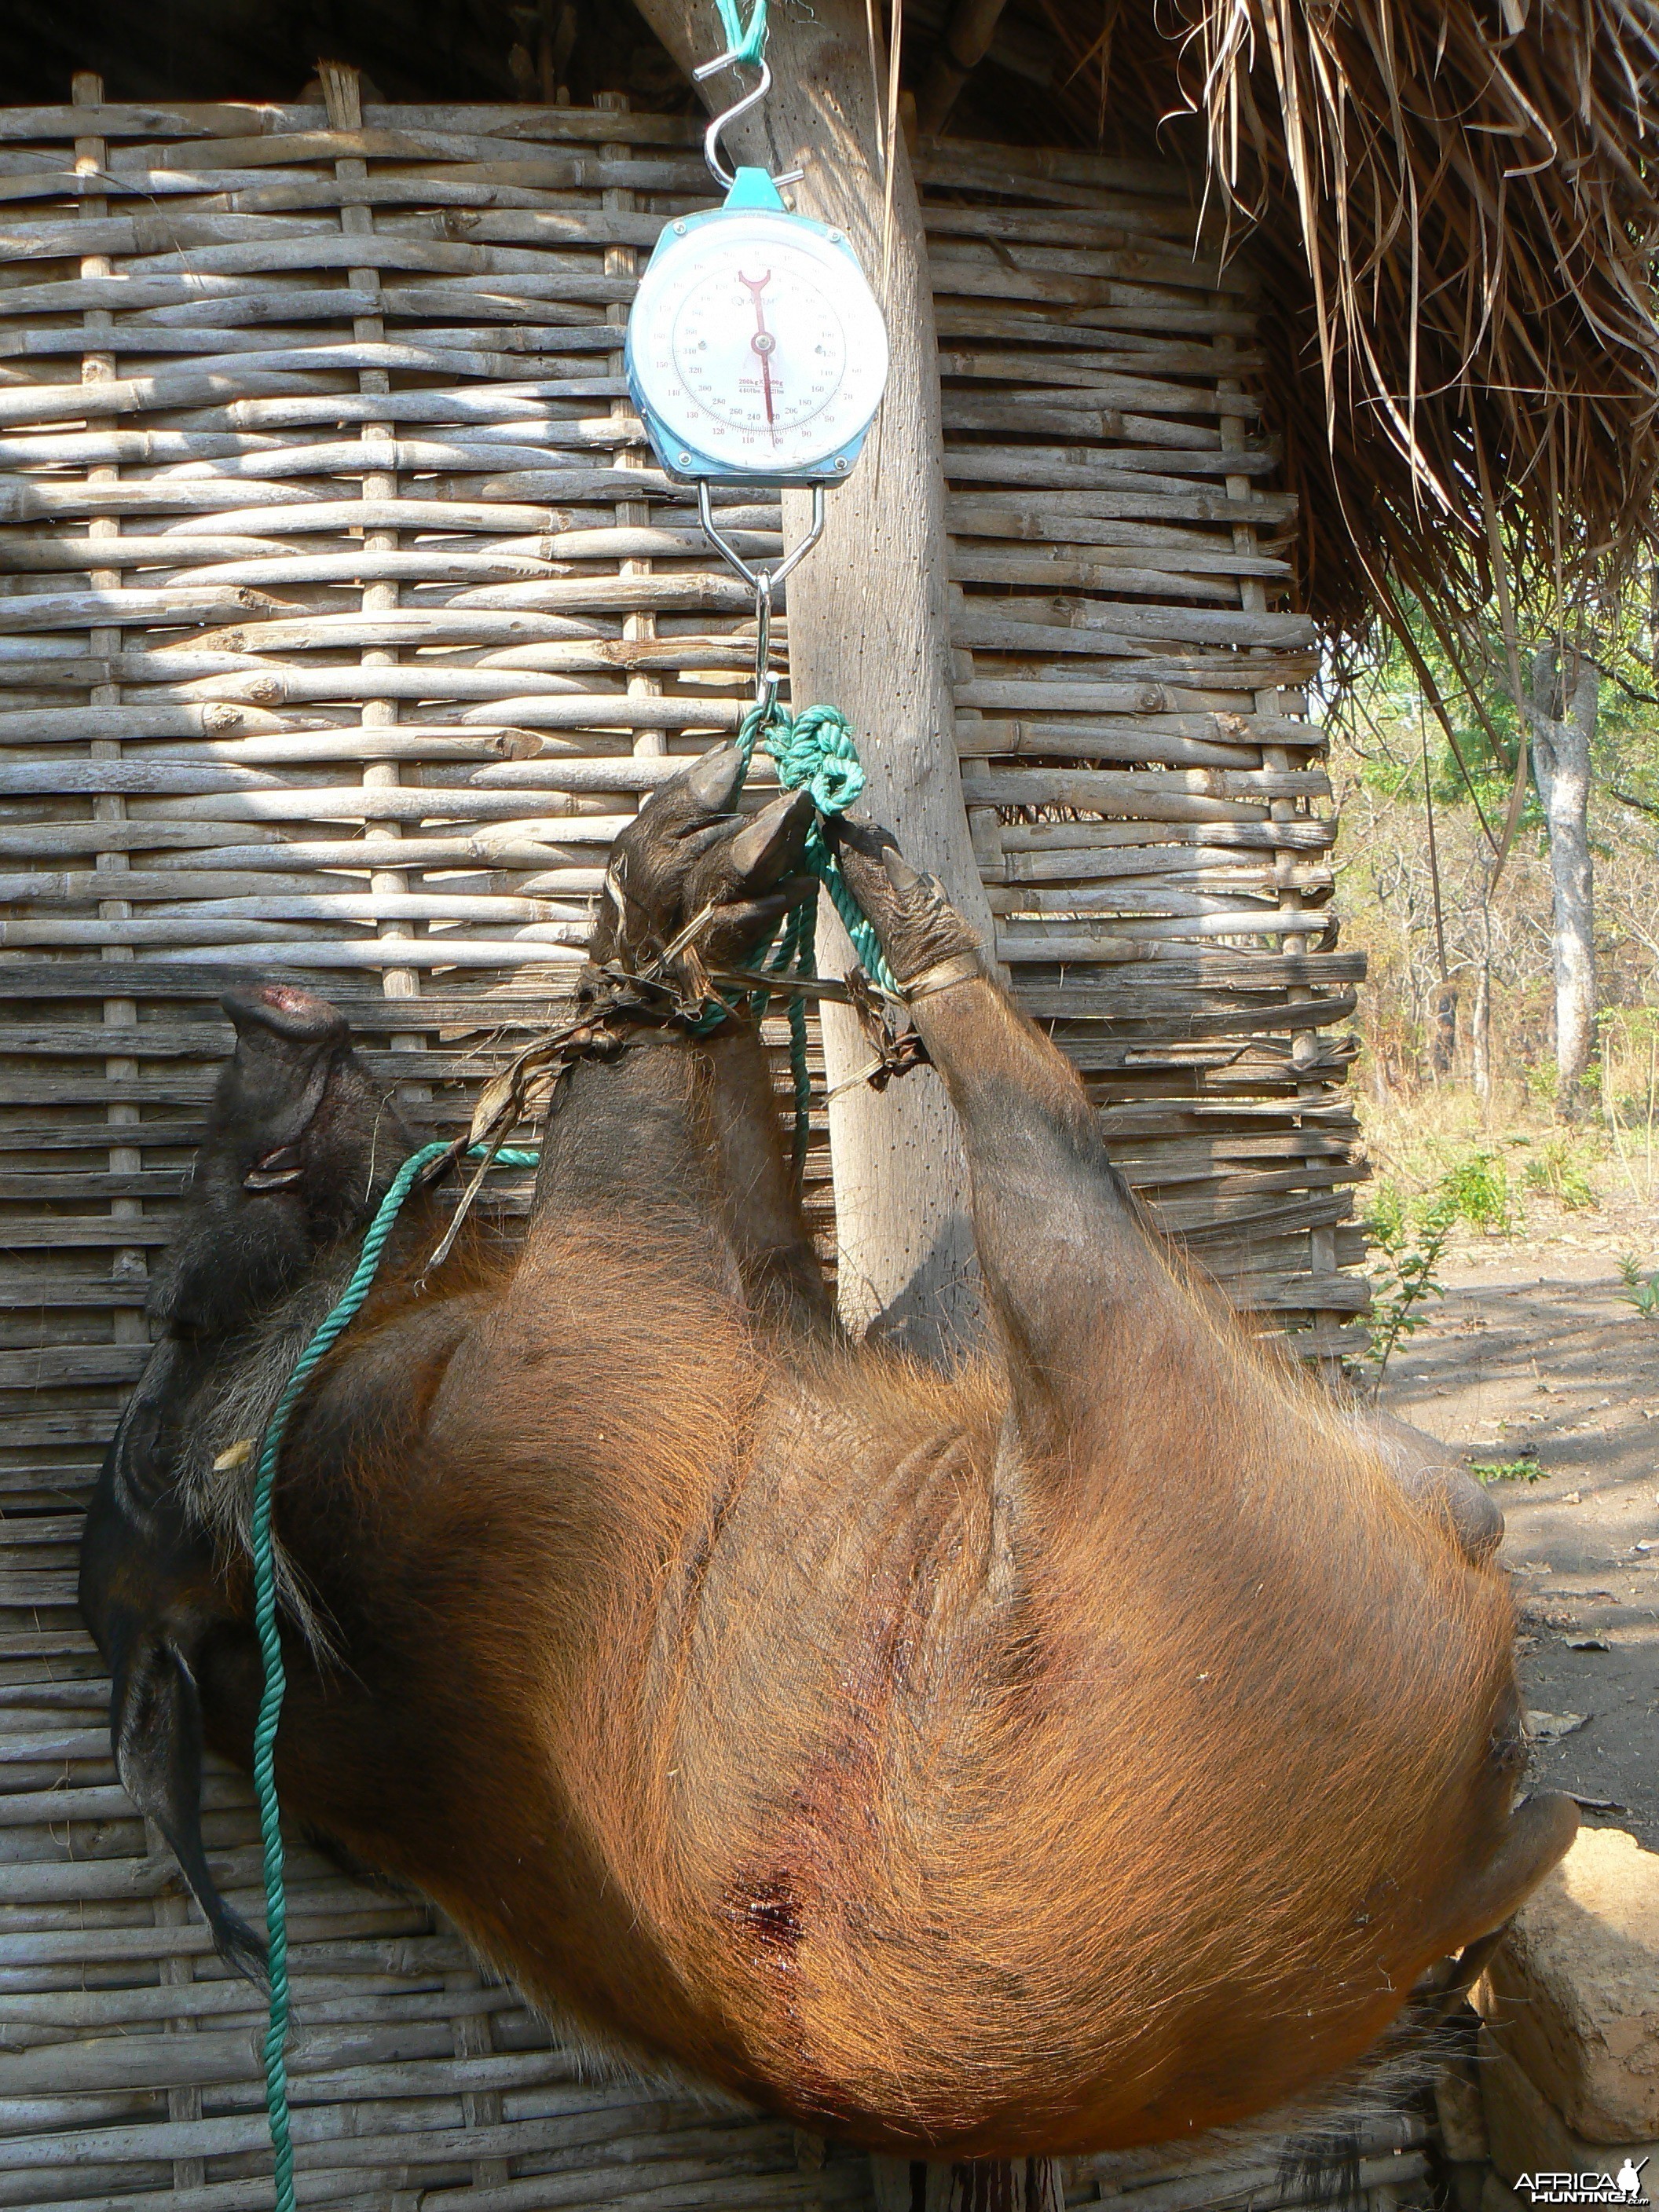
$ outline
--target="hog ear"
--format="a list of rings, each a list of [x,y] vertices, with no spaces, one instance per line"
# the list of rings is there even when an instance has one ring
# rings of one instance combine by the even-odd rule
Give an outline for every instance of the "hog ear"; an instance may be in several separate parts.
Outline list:
[[[112,1743],[121,1782],[142,1812],[155,1823],[175,1857],[191,1892],[208,1923],[216,1950],[229,1967],[261,1988],[266,1981],[266,1950],[261,1937],[222,1898],[208,1865],[202,1832],[203,1725],[198,1692],[193,1674],[182,1652],[159,1634],[149,1631],[118,1656],[111,1708]]]

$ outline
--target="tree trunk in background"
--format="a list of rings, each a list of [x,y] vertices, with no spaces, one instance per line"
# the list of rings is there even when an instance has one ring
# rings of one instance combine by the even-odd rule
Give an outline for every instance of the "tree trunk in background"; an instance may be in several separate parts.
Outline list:
[[[1490,1016],[1491,977],[1489,963],[1484,961],[1478,975],[1471,1033],[1471,1073],[1473,1088],[1480,1109],[1483,1129],[1490,1127],[1492,1109],[1491,1042]]]
[[[1490,1127],[1492,1103],[1491,1045],[1491,957],[1489,915],[1483,915],[1485,925],[1481,959],[1478,971],[1471,1026],[1471,1073],[1473,1087],[1480,1108],[1483,1129]]]
[[[883,410],[852,478],[828,494],[825,539],[787,586],[791,675],[794,704],[836,703],[852,718],[870,781],[863,807],[894,829],[911,860],[937,873],[988,947],[994,942],[991,916],[969,842],[955,746],[942,447],[933,313],[919,204],[902,139],[895,148],[890,273],[884,299],[893,361]],[[963,1158],[953,1117],[935,1075],[924,1069],[878,1093],[856,1084],[830,1107],[843,1316],[855,1331],[873,1325],[929,1358],[972,1340],[979,1315]],[[763,107],[742,118],[723,140],[727,157],[807,173],[793,194],[797,210],[842,228],[880,295],[885,184],[878,156],[879,109],[863,0],[815,0],[812,9],[775,14],[769,49],[775,84]],[[641,0],[646,18],[687,70],[718,50],[715,10],[703,0]],[[868,1062],[868,1048],[849,1015],[824,1009],[823,1042],[830,1090]],[[820,942],[825,969],[845,969],[851,951],[826,901],[820,908]],[[731,104],[738,78],[729,71],[702,88],[712,109]],[[806,495],[789,495],[785,509],[791,542],[805,528]]]
[[[1541,647],[1533,654],[1531,702],[1528,713],[1535,779],[1547,819],[1553,901],[1553,941],[1559,1112],[1575,1119],[1583,1109],[1583,1083],[1594,1050],[1596,1009],[1592,865],[1588,833],[1590,747],[1596,728],[1599,672],[1589,660],[1571,653],[1560,664],[1555,646]]]

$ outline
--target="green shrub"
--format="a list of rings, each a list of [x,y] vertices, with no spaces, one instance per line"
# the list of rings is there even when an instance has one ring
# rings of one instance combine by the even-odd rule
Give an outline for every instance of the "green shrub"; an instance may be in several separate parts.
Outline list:
[[[1373,1392],[1380,1393],[1387,1366],[1397,1343],[1426,1325],[1425,1300],[1443,1297],[1443,1285],[1434,1274],[1456,1216],[1443,1191],[1415,1201],[1408,1200],[1394,1183],[1378,1185],[1370,1210],[1362,1223],[1375,1245],[1372,1304],[1369,1327],[1369,1352],[1376,1365]]]
[[[1567,1212],[1581,1212],[1596,1209],[1600,1203],[1590,1184],[1585,1165],[1569,1138],[1553,1137],[1547,1140],[1524,1168],[1523,1181],[1527,1188],[1552,1197]]]
[[[1378,1393],[1396,1344],[1427,1325],[1427,1301],[1444,1296],[1444,1287],[1435,1273],[1454,1228],[1460,1220],[1477,1229],[1508,1233],[1515,1226],[1515,1203],[1504,1164],[1492,1152],[1475,1147],[1452,1161],[1428,1191],[1407,1195],[1396,1182],[1379,1182],[1363,1224],[1373,1244],[1373,1297],[1369,1328],[1369,1352],[1376,1365],[1373,1389]]]
[[[1621,1255],[1618,1262],[1619,1271],[1625,1287],[1620,1294],[1621,1299],[1633,1306],[1640,1316],[1651,1322],[1659,1322],[1659,1270],[1644,1275],[1635,1255]]]
[[[1476,1148],[1454,1162],[1441,1177],[1437,1193],[1449,1209],[1450,1219],[1462,1221],[1478,1230],[1509,1234],[1515,1225],[1515,1204],[1506,1167],[1500,1158],[1490,1151]]]
[[[1470,1473],[1484,1484],[1510,1481],[1522,1481],[1530,1484],[1548,1479],[1531,1450],[1528,1449],[1511,1460],[1472,1461],[1468,1462]]]

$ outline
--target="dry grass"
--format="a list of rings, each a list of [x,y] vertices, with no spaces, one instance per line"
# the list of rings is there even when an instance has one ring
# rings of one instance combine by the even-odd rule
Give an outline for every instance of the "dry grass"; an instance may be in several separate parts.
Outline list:
[[[1420,595],[1446,624],[1490,598],[1495,514],[1522,574],[1595,565],[1616,575],[1655,534],[1654,494],[1659,471],[1659,337],[1651,286],[1659,229],[1659,6],[1652,0],[1174,0],[1128,6],[1097,0],[1035,0],[1076,65],[1061,100],[1078,133],[1151,154],[1204,137],[1212,187],[1262,271],[1271,363],[1266,386],[1304,502],[1299,544],[1306,604],[1338,630],[1364,630],[1382,583]]]
[[[1465,1253],[1510,1243],[1537,1245],[1554,1242],[1611,1253],[1630,1250],[1659,1259],[1659,1175],[1645,1172],[1640,1137],[1621,1148],[1604,1122],[1564,1130],[1545,1105],[1511,1102],[1502,1118],[1488,1124],[1468,1086],[1455,1083],[1377,1094],[1374,1089],[1357,1088],[1355,1099],[1377,1188],[1392,1184],[1408,1200],[1420,1200],[1461,1170],[1467,1177],[1477,1162],[1479,1178],[1507,1204],[1506,1228],[1485,1228],[1463,1218],[1453,1234],[1454,1249]]]

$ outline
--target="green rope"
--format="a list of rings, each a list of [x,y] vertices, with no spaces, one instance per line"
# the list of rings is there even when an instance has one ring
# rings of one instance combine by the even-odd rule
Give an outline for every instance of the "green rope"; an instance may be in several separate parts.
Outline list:
[[[775,763],[783,789],[809,789],[818,812],[805,841],[804,858],[834,902],[860,964],[881,990],[896,994],[898,988],[875,934],[848,884],[838,860],[822,834],[822,818],[842,813],[860,799],[866,782],[848,719],[834,706],[809,707],[794,717],[774,700],[752,706],[740,725],[737,740],[746,775],[758,743]],[[811,1097],[805,1000],[797,993],[789,1000],[788,1017],[794,1115],[792,1162],[798,1183],[804,1169],[808,1135]],[[789,916],[765,975],[811,976],[816,974],[816,901],[809,898]]]
[[[798,1189],[803,1177],[810,1133],[811,1079],[808,1060],[805,1002],[799,994],[792,994],[787,1003],[793,1102],[792,1173]],[[794,908],[786,921],[774,957],[767,963],[766,974],[783,978],[793,975],[808,975],[814,972],[815,902],[808,898]]]
[[[743,21],[738,0],[715,0],[727,52],[732,60],[758,66],[763,58],[768,33],[768,0],[752,0],[747,22]]]
[[[264,2054],[269,2124],[275,2154],[276,2212],[295,2212],[285,2055],[289,2018],[283,1849],[273,1751],[287,1683],[277,1626],[272,1532],[272,1492],[286,1426],[301,1391],[318,1364],[359,1310],[374,1279],[382,1254],[404,1202],[421,1170],[449,1148],[434,1142],[404,1161],[366,1233],[357,1266],[340,1299],[312,1336],[281,1395],[264,1434],[253,1493],[251,1542],[255,1590],[255,1621],[264,1667],[264,1682],[253,1739],[253,1780],[258,1803],[263,1844],[270,2002]],[[536,1151],[503,1151],[495,1153],[493,1164],[508,1167],[536,1166]]]
[[[285,2057],[289,2017],[283,1849],[273,1753],[287,1684],[277,1626],[271,1498],[282,1444],[294,1407],[319,1364],[355,1317],[368,1295],[401,1208],[420,1172],[449,1148],[434,1142],[404,1161],[368,1226],[356,1268],[341,1297],[312,1336],[283,1389],[264,1434],[254,1486],[251,1534],[257,1627],[264,1679],[253,1737],[253,1775],[263,1838],[270,2003],[264,2054],[270,2131],[275,2154],[276,2212],[295,2212]],[[839,709],[819,705],[793,717],[775,702],[750,709],[737,738],[746,775],[757,743],[763,741],[784,789],[809,788],[818,811],[804,847],[807,865],[831,897],[864,969],[879,988],[892,994],[897,988],[875,936],[822,832],[821,819],[842,813],[861,796],[866,781],[849,723]],[[816,900],[808,897],[790,914],[766,965],[756,972],[762,998],[766,980],[815,975]],[[788,1010],[794,1104],[793,1167],[798,1181],[805,1160],[811,1096],[805,999],[792,993]],[[755,0],[746,31],[738,24],[735,0],[718,0],[731,42],[753,41],[755,59],[764,42],[766,0]],[[504,1150],[494,1154],[493,1166],[535,1167],[538,1152]],[[723,1002],[708,1011],[703,1022],[723,1019],[732,1009]]]
[[[813,706],[793,717],[775,701],[750,708],[741,722],[737,742],[747,771],[758,741],[777,766],[780,783],[786,791],[805,787],[811,791],[820,818],[839,815],[854,804],[863,793],[866,781],[848,717],[834,706]],[[880,990],[896,994],[898,986],[883,955],[875,931],[864,915],[817,821],[807,835],[805,856],[809,867],[823,884],[847,930],[860,964]]]

